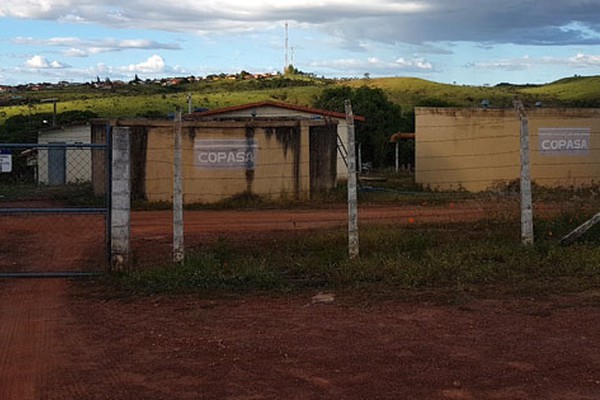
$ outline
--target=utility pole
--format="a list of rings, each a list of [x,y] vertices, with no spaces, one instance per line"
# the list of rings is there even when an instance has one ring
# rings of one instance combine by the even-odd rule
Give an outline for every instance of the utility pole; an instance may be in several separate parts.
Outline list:
[[[288,47],[289,43],[288,30],[288,23],[286,20],[285,25],[285,57],[284,64],[285,62],[284,69],[284,75],[289,65],[288,60]]]
[[[50,98],[52,99],[42,99],[41,102],[42,103],[52,102],[53,104],[53,111],[52,128],[56,128],[57,124],[56,115],[57,117],[57,103],[58,99],[54,98]]]

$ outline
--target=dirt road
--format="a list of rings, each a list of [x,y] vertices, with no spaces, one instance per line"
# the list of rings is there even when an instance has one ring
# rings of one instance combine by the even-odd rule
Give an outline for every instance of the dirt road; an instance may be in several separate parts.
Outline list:
[[[77,280],[0,280],[0,400],[59,399],[248,399],[600,399],[600,292],[589,292],[569,297],[536,299],[530,298],[478,300],[467,293],[455,293],[441,303],[429,300],[375,300],[364,294],[338,293],[334,304],[311,304],[312,292],[284,297],[245,296],[220,298],[196,296],[162,297],[110,300],[96,294],[90,284]],[[30,265],[64,269],[80,268],[89,258],[91,236],[57,235],[53,225],[31,223],[32,235],[25,234],[23,224],[8,225],[3,219],[0,258],[5,263],[17,262],[22,270]],[[301,231],[343,224],[343,210],[324,210],[319,212],[299,211],[289,212],[267,211],[243,213],[189,212],[186,227],[189,237],[210,237],[223,233]],[[169,241],[170,212],[135,213],[132,235],[139,249],[158,248]],[[399,221],[410,223],[408,218],[456,218],[461,206],[443,206],[438,215],[429,208],[420,210],[398,207],[363,210],[363,217],[382,222]],[[45,236],[49,242],[50,257],[42,251],[32,251]],[[486,212],[470,206],[467,214],[479,219]],[[9,250],[21,255],[19,259],[9,256]]]

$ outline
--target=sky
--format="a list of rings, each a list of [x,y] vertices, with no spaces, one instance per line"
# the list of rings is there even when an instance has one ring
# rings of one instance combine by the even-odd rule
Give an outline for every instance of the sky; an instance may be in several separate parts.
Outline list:
[[[402,1],[374,0],[180,0],[176,2],[139,0],[0,0],[0,85],[14,85],[32,82],[86,82],[105,79],[130,81],[137,75],[140,79],[241,72],[260,73],[282,71],[287,61],[303,72],[332,78],[375,77],[418,77],[438,82],[468,85],[494,85],[499,83],[532,84],[546,83],[574,75],[600,75],[600,0],[422,0]]]

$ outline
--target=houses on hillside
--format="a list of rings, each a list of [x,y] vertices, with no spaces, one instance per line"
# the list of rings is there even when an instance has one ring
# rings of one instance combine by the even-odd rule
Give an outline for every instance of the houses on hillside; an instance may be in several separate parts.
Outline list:
[[[148,79],[143,80],[136,77],[128,82],[121,80],[113,80],[108,77],[102,80],[98,77],[94,80],[90,82],[75,82],[61,81],[57,83],[51,83],[47,82],[39,83],[30,83],[13,86],[7,85],[0,85],[0,93],[23,91],[32,91],[36,92],[48,90],[56,90],[81,86],[89,87],[101,90],[108,90],[130,85],[155,85],[165,87],[172,87],[195,82],[206,81],[237,80],[258,80],[275,78],[282,75],[278,72],[256,73],[250,73],[246,71],[242,71],[238,73],[229,73],[211,74],[204,77],[191,75],[191,76]]]

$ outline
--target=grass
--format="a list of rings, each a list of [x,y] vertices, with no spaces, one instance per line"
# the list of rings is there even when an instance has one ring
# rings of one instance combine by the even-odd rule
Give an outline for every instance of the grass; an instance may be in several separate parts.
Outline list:
[[[92,111],[101,117],[138,117],[142,116],[165,117],[168,113],[180,108],[187,110],[187,91],[180,92],[160,93],[93,93],[86,96],[83,92],[80,96],[68,95],[61,99],[59,93],[58,113],[77,110],[84,111]],[[320,85],[301,86],[251,90],[241,87],[222,88],[218,90],[201,90],[191,91],[193,107],[202,107],[214,109],[235,105],[269,100],[309,106],[322,89]],[[34,119],[36,114],[52,112],[52,104],[39,104],[1,107],[0,123],[4,123],[7,118],[18,115],[31,115]]]
[[[575,216],[564,215],[557,219],[540,222],[536,246],[530,247],[518,245],[518,220],[489,220],[472,223],[433,225],[414,227],[368,227],[361,230],[361,257],[353,261],[347,258],[346,236],[339,232],[321,232],[277,238],[257,243],[241,243],[222,237],[214,244],[198,250],[183,266],[166,266],[140,271],[106,276],[103,282],[110,291],[138,295],[196,293],[240,293],[257,291],[279,293],[309,289],[320,290],[371,290],[377,292],[403,290],[465,290],[481,292],[490,287],[500,287],[507,291],[523,294],[559,293],[597,288],[600,283],[600,230],[592,231],[586,240],[571,247],[561,247],[556,237],[544,235],[547,230],[566,231],[572,228]]]
[[[523,89],[523,92],[540,98],[540,100],[545,100],[549,103],[564,102],[577,106],[586,107],[598,107],[600,104],[598,97],[598,90],[600,86],[600,76],[593,76],[591,77],[575,77],[562,79],[547,85]]]
[[[518,85],[502,84],[491,87],[458,85],[439,83],[416,78],[388,78],[345,80],[334,81],[329,79],[309,78],[286,80],[277,78],[265,81],[233,81],[201,82],[174,88],[163,88],[156,86],[128,86],[112,91],[103,91],[97,89],[73,88],[51,91],[18,93],[31,101],[30,105],[5,106],[0,108],[0,125],[9,117],[17,115],[29,115],[34,119],[36,114],[52,112],[52,103],[36,103],[40,98],[58,98],[58,112],[73,111],[92,111],[103,117],[164,116],[178,108],[187,109],[187,94],[191,92],[194,107],[218,108],[259,101],[272,100],[307,106],[312,105],[315,98],[327,87],[333,85],[347,85],[355,87],[366,85],[382,89],[393,102],[409,113],[416,106],[480,107],[482,100],[487,99],[494,108],[512,107],[513,101],[517,96],[527,106],[532,106],[540,99],[546,106],[567,107],[600,107],[597,94],[600,90],[600,76],[567,78],[545,85]]]
[[[40,184],[23,184],[3,183],[0,187],[0,207],[3,202],[17,202],[34,200],[41,201],[46,201],[63,206],[94,207],[104,207],[107,199],[103,196],[96,196],[90,183],[71,184],[56,186],[52,186]]]

